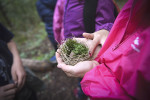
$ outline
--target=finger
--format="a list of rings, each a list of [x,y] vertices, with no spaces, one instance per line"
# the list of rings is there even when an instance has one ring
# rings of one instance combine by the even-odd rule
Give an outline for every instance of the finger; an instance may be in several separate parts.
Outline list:
[[[58,64],[58,66],[57,67],[62,69],[65,73],[67,76],[72,77],[73,76],[71,72],[72,72],[67,65],[63,64]]]
[[[20,90],[23,85],[23,83],[24,75],[18,75],[18,89]]]
[[[23,79],[23,83],[21,87],[21,89],[24,85],[26,80],[26,74]]]
[[[94,37],[94,35],[89,33],[83,33],[83,37],[84,37],[88,39],[93,39]]]
[[[10,89],[16,88],[16,85],[14,84],[9,84],[5,86],[4,87],[4,91],[6,91]]]
[[[65,67],[62,63],[61,67],[62,66],[61,68],[64,72],[69,73],[73,75],[76,73],[76,69],[75,66],[65,65]]]
[[[14,82],[16,83],[18,79],[15,71],[12,71],[12,77]]]
[[[94,52],[96,48],[99,44],[97,41],[92,41],[92,44],[89,49],[91,55],[93,55]]]
[[[4,96],[6,97],[11,95],[15,95],[17,88],[12,88],[14,89],[10,89],[6,91],[5,92]]]
[[[63,62],[60,56],[59,51],[60,50],[57,50],[56,55],[56,59],[58,63],[58,64]]]
[[[66,64],[62,62],[63,63],[59,63],[57,66],[58,68],[62,68],[68,66],[67,64],[66,66]],[[63,68],[62,70],[64,71]]]
[[[7,96],[6,99],[7,100],[13,100],[15,96],[16,95],[9,95],[11,96]]]
[[[65,73],[68,77],[72,77],[72,74],[64,71]]]
[[[24,86],[26,78],[25,75],[22,77],[21,83],[20,81],[20,84],[18,84],[18,88],[19,86],[18,91]],[[18,81],[18,83],[19,83],[19,82]]]

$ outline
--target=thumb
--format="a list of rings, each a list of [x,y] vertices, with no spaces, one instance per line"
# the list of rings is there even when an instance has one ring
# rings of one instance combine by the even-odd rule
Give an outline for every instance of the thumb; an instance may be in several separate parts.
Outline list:
[[[96,47],[100,44],[98,43],[100,42],[93,40],[91,44],[89,51],[90,50],[91,57],[95,51]]]
[[[100,42],[101,45],[103,46],[106,40],[107,39],[102,39]]]
[[[94,35],[89,33],[83,33],[83,37],[84,37],[88,39],[93,39],[94,37]]]

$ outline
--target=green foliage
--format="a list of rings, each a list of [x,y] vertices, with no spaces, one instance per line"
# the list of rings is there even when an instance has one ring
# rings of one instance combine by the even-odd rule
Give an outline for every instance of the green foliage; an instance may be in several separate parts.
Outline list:
[[[4,14],[0,12],[0,22],[1,22],[7,26],[11,26],[11,29],[15,30],[16,28],[19,32],[19,30],[24,30],[24,31],[32,27],[40,22],[39,17],[37,13],[35,4],[37,0],[0,0],[0,5],[2,6],[3,10],[6,15],[5,17]],[[9,24],[11,23],[11,25],[9,25],[8,24],[6,19],[4,18],[7,17],[10,22]]]
[[[49,48],[47,44],[45,46],[44,43],[47,38],[47,34],[45,31],[45,27],[43,22],[41,21],[36,9],[36,1],[38,0],[0,0],[0,22],[3,24],[13,32],[15,35],[14,39],[17,44],[17,46],[19,50],[21,58],[27,58],[39,60],[47,60],[55,54],[55,52],[56,51],[52,50],[49,52],[48,48]]]
[[[38,56],[33,57],[33,59],[38,60],[47,60],[48,61],[55,53],[55,51],[53,50],[49,53],[41,54]]]

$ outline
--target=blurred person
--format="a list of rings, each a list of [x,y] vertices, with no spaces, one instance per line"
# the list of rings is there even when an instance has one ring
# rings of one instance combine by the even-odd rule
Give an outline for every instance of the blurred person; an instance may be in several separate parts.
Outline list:
[[[82,89],[86,95],[90,97],[91,100],[146,100],[150,100],[150,94],[149,96],[150,90],[150,63],[149,64],[150,58],[150,21],[150,5],[149,7],[150,1],[148,0],[129,0],[125,5],[122,10],[119,14],[110,32],[110,33],[98,54],[95,60],[89,61],[78,62],[75,66],[66,65],[60,57],[59,53],[56,52],[56,56],[58,63],[58,68],[61,68],[68,76],[73,77],[83,77],[81,84]],[[98,34],[84,34],[84,37],[89,38],[94,41],[95,37],[97,42],[98,40],[100,45],[101,38],[96,38]]]
[[[55,40],[53,32],[53,16],[54,10],[57,0],[38,0],[36,3],[37,10],[40,17],[43,22],[44,22],[46,31],[48,35],[48,37],[52,44],[56,52],[57,48],[57,42]],[[51,57],[50,60],[51,63],[57,63],[56,60],[56,59],[55,55]]]
[[[112,26],[118,11],[118,10],[115,6],[113,1],[111,0],[104,0],[106,1],[100,0],[93,0],[95,1],[87,0],[58,0],[55,8],[53,24],[54,35],[59,44],[61,44],[62,41],[68,38],[77,37],[81,37],[83,38],[82,34],[84,33],[85,35],[89,33],[98,34],[99,34],[97,38],[101,38],[101,44],[103,44],[107,37]],[[77,90],[77,97],[80,99],[87,99],[87,98],[82,91],[80,84],[80,83],[78,84],[78,88],[74,91],[76,92]],[[99,41],[95,41],[97,42],[90,48],[90,52],[91,51],[95,51],[91,49],[95,49],[93,47],[99,43]],[[79,82],[82,80],[80,79],[79,79]],[[93,52],[91,52],[92,55]]]
[[[25,98],[23,99],[18,99],[20,98],[19,96],[26,86],[25,84],[24,86],[26,79],[26,73],[22,64],[17,48],[15,43],[12,39],[14,36],[11,32],[6,29],[1,23],[0,25],[0,100],[13,100],[15,97],[15,100],[36,100],[36,96],[32,90],[30,89],[29,93],[31,93],[30,95],[26,95],[25,92],[23,93],[25,96]]]

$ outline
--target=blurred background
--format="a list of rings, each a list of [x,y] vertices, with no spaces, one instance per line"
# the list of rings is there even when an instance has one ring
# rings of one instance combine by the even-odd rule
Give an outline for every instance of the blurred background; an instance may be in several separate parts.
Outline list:
[[[55,52],[51,44],[48,39],[45,29],[44,23],[41,21],[36,9],[36,1],[38,0],[0,0],[0,22],[4,25],[12,32],[16,35],[14,39],[17,44],[21,58],[34,60],[43,61],[48,61],[50,57],[52,57],[53,56]],[[41,71],[35,72],[35,73],[40,79],[44,81],[46,85],[46,89],[38,93],[38,99],[41,100],[76,100],[73,91],[77,84],[77,79],[75,78],[69,78],[60,70],[55,67],[51,70],[45,72]],[[118,5],[121,9],[127,0],[115,0]]]

